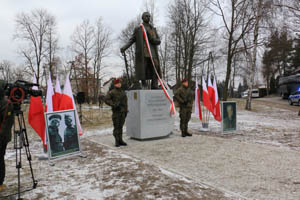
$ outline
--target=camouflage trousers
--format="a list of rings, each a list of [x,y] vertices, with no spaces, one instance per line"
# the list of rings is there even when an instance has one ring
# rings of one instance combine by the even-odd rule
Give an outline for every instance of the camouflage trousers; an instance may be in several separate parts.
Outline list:
[[[123,129],[123,125],[124,125],[127,114],[127,112],[114,112],[112,116],[113,126],[114,126],[113,133],[114,137],[118,140],[121,140],[122,139]]]
[[[180,120],[180,130],[183,132],[187,132],[188,128],[188,123],[191,117],[191,114],[192,112],[190,108],[180,108],[180,116],[179,114]]]

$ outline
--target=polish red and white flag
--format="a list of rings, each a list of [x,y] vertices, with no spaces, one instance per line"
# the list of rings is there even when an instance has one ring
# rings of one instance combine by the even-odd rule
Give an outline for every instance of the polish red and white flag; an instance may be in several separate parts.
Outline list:
[[[198,84],[197,79],[196,77],[196,81],[195,94],[195,105],[194,103],[195,107],[195,115],[199,117],[200,120],[202,120],[201,104],[200,103],[200,91],[198,87]]]
[[[219,98],[218,97],[218,93],[216,81],[216,78],[214,77],[213,85],[214,93],[214,99],[213,103],[214,102],[212,106],[213,108],[213,115],[215,119],[215,120],[220,121],[221,121],[220,106]]]
[[[75,111],[77,125],[77,129],[80,136],[82,136],[83,131],[82,130],[80,122],[77,111],[76,106],[74,99],[72,90],[71,85],[69,78],[69,73],[66,78],[66,79],[63,91],[61,98],[60,104],[59,106],[59,110],[65,110],[74,109]]]
[[[212,108],[211,111],[213,114],[213,105],[215,104],[214,100],[215,102],[215,98],[214,95],[215,97],[214,90],[213,85],[212,85],[210,76],[209,75],[208,82],[208,91],[209,99],[211,103]]]
[[[211,113],[212,111],[212,107],[211,102],[210,100],[208,91],[205,80],[204,81],[204,77],[202,77],[202,90],[203,104]]]
[[[59,111],[59,105],[61,101],[62,92],[61,89],[58,75],[56,79],[55,91],[53,97],[52,95],[53,105],[53,111]]]
[[[45,113],[48,113],[53,112],[53,98],[54,92],[51,78],[51,74],[49,72],[49,77],[47,83],[47,87],[46,100],[45,109]],[[44,135],[45,139],[44,144],[45,149],[47,149],[47,148],[46,144],[47,146],[46,128],[44,131]]]
[[[45,112],[53,112],[53,99],[54,91],[51,78],[51,74],[49,72],[49,77],[47,83],[47,88],[46,99]]]
[[[45,129],[45,125],[44,110],[42,101],[40,96],[36,97],[32,96],[30,98],[30,102],[28,116],[28,122],[30,125],[35,131],[38,134],[42,141],[44,146],[46,145]],[[34,73],[33,82],[33,83],[37,83],[36,77]],[[33,85],[32,90],[38,90],[38,87]]]

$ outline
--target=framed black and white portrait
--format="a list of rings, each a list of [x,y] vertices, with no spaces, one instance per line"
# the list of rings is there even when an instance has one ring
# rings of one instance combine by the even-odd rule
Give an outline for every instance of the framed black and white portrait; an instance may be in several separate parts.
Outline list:
[[[47,143],[49,159],[53,159],[58,158],[62,156],[72,155],[80,153],[80,145],[75,114],[75,110],[63,110],[65,111],[60,111],[48,113],[45,114],[46,127],[47,137]]]
[[[236,129],[237,122],[236,117],[236,102],[228,101],[224,102],[222,102],[222,130],[225,131],[235,131]]]

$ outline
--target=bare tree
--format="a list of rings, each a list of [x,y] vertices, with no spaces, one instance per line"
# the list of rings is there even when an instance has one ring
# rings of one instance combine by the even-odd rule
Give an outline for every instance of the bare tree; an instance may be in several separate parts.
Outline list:
[[[220,2],[220,0],[215,0],[211,2],[216,8],[215,14],[221,17],[224,24],[226,34],[227,46],[227,63],[226,72],[225,85],[223,90],[223,94],[222,96],[224,101],[226,101],[228,96],[228,87],[231,75],[232,65],[233,59],[235,54],[241,50],[239,45],[243,37],[246,33],[250,31],[253,25],[252,21],[254,20],[252,15],[247,12],[251,5],[251,1],[245,0],[229,0],[229,11],[226,10],[227,5]],[[228,17],[226,16],[228,12]]]
[[[169,7],[169,11],[170,27],[172,31],[171,36],[172,34],[173,39],[172,44],[175,69],[176,73],[176,77],[177,81],[183,77],[187,77],[190,81],[192,76],[192,71],[199,58],[202,49],[201,49],[208,40],[205,30],[207,30],[207,23],[204,16],[207,12],[207,1],[203,0],[202,1],[196,0],[175,0]]]
[[[45,57],[47,50],[46,38],[47,38],[50,32],[54,31],[55,24],[55,18],[47,10],[43,9],[32,10],[30,13],[21,13],[17,15],[15,20],[16,24],[16,32],[13,39],[17,39],[21,41],[23,45],[20,48],[19,52],[23,58],[24,57],[26,61],[26,65],[24,71],[29,74],[35,73],[37,78],[37,83],[39,83],[40,78],[43,74],[42,67]]]
[[[83,84],[81,89],[86,92],[86,95],[88,98],[89,94],[89,80],[91,76],[91,69],[89,65],[93,57],[93,50],[95,46],[95,41],[94,37],[95,35],[95,31],[94,27],[90,24],[89,20],[84,20],[81,24],[77,26],[71,37],[72,45],[72,49],[76,54],[77,55],[81,55],[83,58],[83,66],[84,72],[82,75]]]
[[[272,4],[273,4],[272,0],[256,0],[251,2],[251,6],[249,10],[249,15],[253,15],[253,22],[252,20],[253,25],[251,31],[245,33],[243,37],[243,42],[245,50],[245,55],[247,56],[250,63],[250,67],[248,79],[248,85],[249,89],[248,91],[248,95],[245,107],[246,110],[251,110],[252,89],[255,83],[255,75],[257,71],[257,55],[258,47],[262,45],[264,43],[259,41],[262,31],[262,24],[266,25],[268,24],[264,23],[268,18],[269,15],[272,10]]]
[[[300,7],[299,0],[288,0],[290,1],[282,0],[273,0],[274,4],[274,6],[278,8],[277,13],[281,14],[279,15],[284,15],[284,17],[288,22],[291,26],[288,28],[292,29],[293,32],[300,32]],[[284,23],[286,24],[286,20]],[[276,20],[278,20],[277,18]]]
[[[93,62],[93,66],[94,82],[93,80],[94,86],[94,101],[97,101],[100,87],[101,80],[103,77],[103,68],[104,70],[103,59],[106,57],[110,54],[110,47],[112,43],[111,38],[111,32],[109,28],[103,24],[102,18],[98,18],[96,22],[95,30],[94,34],[95,34],[94,38],[95,40],[94,57]]]
[[[126,28],[122,30],[120,35],[118,39],[119,39],[120,43],[123,44],[127,43],[132,36],[135,27],[137,27],[141,22],[141,17],[139,14],[138,16],[127,24]],[[131,79],[134,77],[135,71],[135,66],[134,68],[135,62],[135,50],[133,45],[126,50],[127,59],[128,63],[129,78]],[[119,56],[119,52],[118,50],[118,54]],[[119,45],[122,46],[124,45]],[[123,57],[122,59],[124,59]],[[125,70],[125,67],[124,68]]]
[[[7,60],[4,60],[0,62],[0,79],[2,79],[6,81],[7,82],[11,82],[15,81],[14,70],[13,64],[11,62]]]
[[[162,72],[162,78],[167,81],[171,80],[170,79],[170,75],[173,73],[172,68],[171,62],[170,62],[172,57],[171,54],[171,49],[170,40],[171,40],[169,32],[171,31],[166,27],[162,28],[160,28],[161,32],[160,30],[159,34],[161,38],[161,43],[159,47],[160,64]]]
[[[48,31],[47,32],[45,40],[46,44],[45,43],[46,48],[45,55],[46,62],[45,65],[47,65],[51,74],[51,78],[53,79],[55,74],[57,74],[57,70],[59,59],[59,58],[57,55],[58,49],[59,51],[58,42],[58,38],[56,28],[56,22],[54,17],[53,17],[48,20],[51,20],[52,26],[50,26]],[[55,66],[55,70],[54,68]]]
[[[156,0],[144,0],[143,8],[141,9],[144,9],[143,12],[147,12],[146,11],[150,13],[151,17],[150,22],[153,26],[154,25],[157,23],[156,19],[158,19],[159,15],[157,6],[156,5]]]

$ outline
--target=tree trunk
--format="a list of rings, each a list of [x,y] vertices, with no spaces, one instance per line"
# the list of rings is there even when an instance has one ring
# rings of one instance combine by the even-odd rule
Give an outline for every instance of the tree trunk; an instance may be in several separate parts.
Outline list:
[[[263,0],[259,0],[259,2],[257,14],[255,22],[254,32],[253,45],[253,51],[251,67],[250,76],[250,85],[249,89],[248,96],[245,107],[246,110],[251,110],[252,91],[254,84],[254,78],[256,67],[256,63],[257,49],[258,43],[259,25],[261,17],[262,1]],[[250,96],[249,94],[250,92]]]

